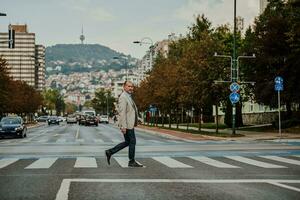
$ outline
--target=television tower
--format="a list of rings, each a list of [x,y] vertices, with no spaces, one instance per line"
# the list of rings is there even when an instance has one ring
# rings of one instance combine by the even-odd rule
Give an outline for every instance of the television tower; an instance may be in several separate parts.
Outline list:
[[[82,32],[80,36],[81,44],[83,44],[85,39],[85,37],[83,33],[83,25],[82,28]]]

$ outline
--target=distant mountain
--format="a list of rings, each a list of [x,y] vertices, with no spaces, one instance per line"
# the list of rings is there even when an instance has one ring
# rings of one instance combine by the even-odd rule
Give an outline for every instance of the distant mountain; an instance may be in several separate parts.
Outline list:
[[[134,66],[137,60],[137,59],[130,57],[132,56],[125,55],[121,53],[104,46],[97,44],[58,44],[46,48],[46,68],[47,74],[51,74],[60,72],[66,74],[74,72],[85,72],[105,70],[113,69],[118,70],[126,67],[130,68]],[[122,57],[122,59],[116,60],[112,57]]]

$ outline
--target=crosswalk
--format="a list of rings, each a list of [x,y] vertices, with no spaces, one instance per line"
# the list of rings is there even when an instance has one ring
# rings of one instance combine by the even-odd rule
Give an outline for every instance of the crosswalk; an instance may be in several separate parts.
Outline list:
[[[268,156],[254,156],[250,158],[243,156],[232,156],[214,157],[198,156],[178,157],[158,156],[145,158],[149,164],[149,160],[164,167],[176,169],[187,169],[196,168],[200,165],[216,168],[240,169],[249,166],[258,168],[271,169],[284,169],[293,167],[297,169],[300,164],[299,155],[292,155],[288,157],[280,156],[274,156],[270,155]],[[100,168],[107,165],[104,158],[88,157],[75,157],[75,162],[73,166],[75,168]],[[32,163],[23,168],[26,170],[35,169],[48,169],[52,167],[60,159],[64,159],[66,158],[53,157],[48,158],[41,158],[33,160]],[[10,158],[2,158],[0,161],[0,170],[8,167],[20,161],[26,159]],[[111,159],[116,162],[119,167],[124,168],[128,168],[128,157],[114,157]]]
[[[60,144],[58,145],[65,144],[76,144],[80,143],[93,144],[116,144],[121,142],[125,140],[118,138],[108,139],[104,140],[100,138],[89,139],[79,138],[78,139],[72,138],[66,138],[52,139],[54,138],[42,139],[44,138],[39,139],[33,138],[35,139],[26,138],[21,140],[20,139],[16,139],[0,140],[0,144],[8,145],[23,144],[23,145],[30,144]],[[149,140],[137,139],[137,145],[160,145],[168,143],[169,144],[175,144],[173,145],[179,144],[183,144],[187,143],[185,141],[171,140]]]

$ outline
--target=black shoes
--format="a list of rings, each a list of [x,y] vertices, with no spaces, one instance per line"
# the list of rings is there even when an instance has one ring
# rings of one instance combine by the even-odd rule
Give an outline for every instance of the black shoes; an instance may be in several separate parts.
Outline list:
[[[143,165],[138,163],[139,162],[133,161],[129,161],[128,166],[129,167],[145,167]]]
[[[107,160],[109,166],[110,164],[111,152],[110,154],[109,150],[106,150],[105,153]]]

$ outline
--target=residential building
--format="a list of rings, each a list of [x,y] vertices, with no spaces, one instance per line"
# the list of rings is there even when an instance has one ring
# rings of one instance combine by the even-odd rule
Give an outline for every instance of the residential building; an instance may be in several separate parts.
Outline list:
[[[260,10],[260,14],[264,12],[265,8],[267,7],[268,1],[269,0],[260,0],[260,8],[259,6]]]
[[[41,45],[35,45],[35,33],[29,33],[27,25],[9,25],[8,29],[9,28],[15,30],[15,49],[8,48],[8,43],[0,42],[0,55],[7,61],[9,74],[14,80],[18,80],[25,81],[29,85],[34,87],[37,89],[41,89],[44,87],[45,81],[44,73],[45,69],[45,60],[44,62],[45,48]],[[8,41],[8,31],[0,33],[0,41]]]

